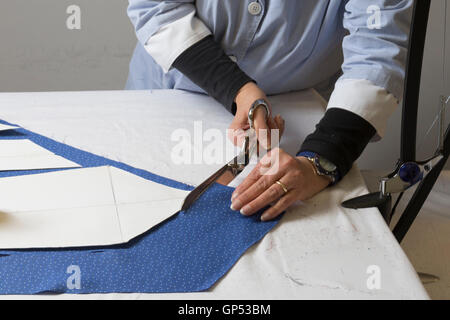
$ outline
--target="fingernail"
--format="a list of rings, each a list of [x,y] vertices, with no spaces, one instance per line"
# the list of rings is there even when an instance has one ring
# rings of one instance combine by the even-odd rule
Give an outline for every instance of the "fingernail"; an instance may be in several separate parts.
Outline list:
[[[238,211],[240,209],[241,205],[240,201],[236,200],[233,202],[232,203],[232,204],[230,208],[234,211]]]
[[[264,213],[261,217],[261,221],[262,221],[264,222],[268,220],[268,216],[265,214]]]
[[[249,210],[249,208],[247,207],[243,207],[240,211],[241,214],[243,215],[247,215],[247,214]]]

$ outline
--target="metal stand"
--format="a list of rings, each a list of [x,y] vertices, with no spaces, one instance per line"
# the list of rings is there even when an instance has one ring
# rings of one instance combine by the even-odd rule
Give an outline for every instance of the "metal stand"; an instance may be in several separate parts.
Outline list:
[[[433,169],[419,185],[414,194],[393,230],[394,235],[399,242],[401,242],[411,226],[429,195],[448,159],[450,154],[450,127],[447,131],[445,139],[443,157]]]
[[[401,151],[400,162],[415,161],[416,155],[417,122],[419,95],[424,51],[431,0],[416,0],[414,5],[413,18],[413,23],[410,36],[409,53],[406,76],[403,104],[401,146]],[[440,161],[419,185],[414,194],[393,230],[394,235],[399,242],[401,242],[413,223],[444,167],[449,157],[450,149],[450,128],[446,132],[445,139],[440,141],[441,150],[443,157]],[[443,120],[441,117],[441,132],[443,129]]]

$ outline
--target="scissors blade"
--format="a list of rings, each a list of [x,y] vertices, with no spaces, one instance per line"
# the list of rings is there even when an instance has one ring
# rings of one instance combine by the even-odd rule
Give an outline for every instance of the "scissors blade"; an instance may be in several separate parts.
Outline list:
[[[217,183],[227,186],[230,183],[235,179],[237,175],[242,172],[245,166],[249,164],[251,156],[256,152],[257,144],[256,134],[252,133],[254,134],[253,140],[249,135],[246,136],[244,145],[241,153],[212,175],[202,183],[193,190],[186,198],[180,211],[185,211],[189,209],[192,205],[212,184]]]
[[[192,205],[211,185],[215,183],[219,183],[223,185],[227,185],[235,178],[237,174],[233,172],[233,167],[230,165],[236,163],[239,157],[235,157],[234,159],[221,168],[193,190],[189,194],[186,198],[182,206],[181,211],[185,211],[189,209]]]
[[[389,195],[383,195],[382,192],[376,192],[362,196],[352,199],[345,201],[342,205],[343,207],[351,209],[377,208],[378,209],[388,225],[390,224],[392,216],[391,203],[392,205],[392,197]]]
[[[343,208],[355,209],[359,209],[377,207],[383,204],[387,201],[387,197],[383,196],[381,192],[377,192],[373,193],[357,197],[346,201],[342,203]]]

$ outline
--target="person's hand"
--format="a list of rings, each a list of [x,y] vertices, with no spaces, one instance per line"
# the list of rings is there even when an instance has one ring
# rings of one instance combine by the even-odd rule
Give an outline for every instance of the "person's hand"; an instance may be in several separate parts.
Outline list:
[[[268,104],[271,111],[270,104],[264,92],[253,82],[249,82],[241,88],[237,95],[235,100],[237,107],[236,115],[229,128],[229,139],[237,146],[242,146],[245,136],[245,130],[249,130],[250,126],[248,122],[248,114],[251,107],[254,102],[259,99],[264,99]],[[259,108],[255,110],[254,120],[254,124],[257,137],[261,145],[266,149],[270,149],[271,143],[271,139],[270,130],[279,129],[280,131],[279,135],[280,139],[284,129],[284,121],[281,116],[272,117],[272,115],[266,115],[266,112],[264,108]],[[264,134],[265,131],[268,134]]]
[[[307,159],[303,157],[293,157],[282,150],[277,148],[269,152],[257,165],[245,180],[237,187],[232,196],[232,210],[239,211],[244,215],[249,216],[254,214],[270,204],[274,204],[262,214],[261,220],[265,221],[270,220],[275,218],[297,201],[301,201],[308,200],[328,186],[332,182],[326,177],[320,176],[316,174],[312,163]],[[286,188],[287,192],[283,189]]]

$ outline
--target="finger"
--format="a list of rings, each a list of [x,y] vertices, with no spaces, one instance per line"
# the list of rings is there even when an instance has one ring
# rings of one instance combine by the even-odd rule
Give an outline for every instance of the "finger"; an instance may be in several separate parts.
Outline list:
[[[279,130],[280,130],[279,134],[280,140],[285,130],[285,120],[279,115],[277,115],[274,120]]]
[[[278,146],[284,131],[284,121],[281,117],[281,116],[278,115],[274,118],[270,118],[268,122],[268,124],[270,129],[271,143],[271,148],[274,148]]]
[[[270,130],[278,129],[278,126],[275,120],[275,118],[269,117],[267,122]]]
[[[230,141],[236,146],[242,146],[244,141],[245,141],[245,133],[244,129],[240,128],[234,128],[230,127],[227,131],[227,134]]]
[[[287,173],[283,177],[275,181],[267,190],[254,200],[249,203],[242,208],[241,213],[245,215],[251,215],[282,197],[287,194],[298,185],[298,175]],[[278,184],[279,181],[282,185]],[[287,188],[287,191],[284,189]]]
[[[250,127],[248,123],[242,126],[241,126],[236,122],[232,122],[229,127],[227,131],[227,132],[230,138],[237,134],[242,132],[246,132]]]
[[[239,127],[243,127],[248,124],[248,117],[247,113],[243,112],[240,112],[235,115],[233,120],[232,123],[234,126]]]
[[[273,184],[257,198],[246,205],[241,209],[241,214],[249,216],[252,215],[270,204],[278,200],[286,194],[284,190],[281,186],[276,183]],[[284,183],[282,178],[280,181]]]
[[[243,147],[246,137],[247,136],[245,131],[242,129],[237,129],[235,133],[235,146]]]
[[[233,192],[231,200],[234,201],[235,199],[252,185],[258,181],[262,175],[263,170],[260,163],[258,163],[255,167],[239,186],[234,190],[236,191]]]
[[[264,149],[269,149],[270,145],[271,145],[270,136],[270,129],[268,123],[270,115],[267,115],[265,110],[261,108],[260,108],[255,111],[254,122],[254,127],[258,141]]]
[[[248,130],[250,126],[249,126],[247,117],[240,116],[236,115],[238,116],[235,116],[229,127],[228,132],[228,137],[230,141],[232,141],[233,144],[237,146],[242,146],[245,139],[245,130]]]
[[[287,209],[294,203],[296,202],[295,191],[296,190],[292,190],[289,192],[275,203],[274,205],[265,211],[261,217],[262,222],[263,221],[268,221],[274,219]]]
[[[272,154],[270,153],[264,156],[250,173],[244,180],[235,190],[232,195],[232,201],[240,194],[241,194],[259,180],[261,176],[266,175],[270,170],[273,164],[272,157],[271,159]],[[273,157],[276,159],[278,158]]]
[[[263,175],[254,183],[246,190],[242,194],[238,194],[238,195],[232,202],[232,209],[239,212],[242,208],[261,195],[274,184],[277,179],[282,178],[278,176],[267,175]]]

